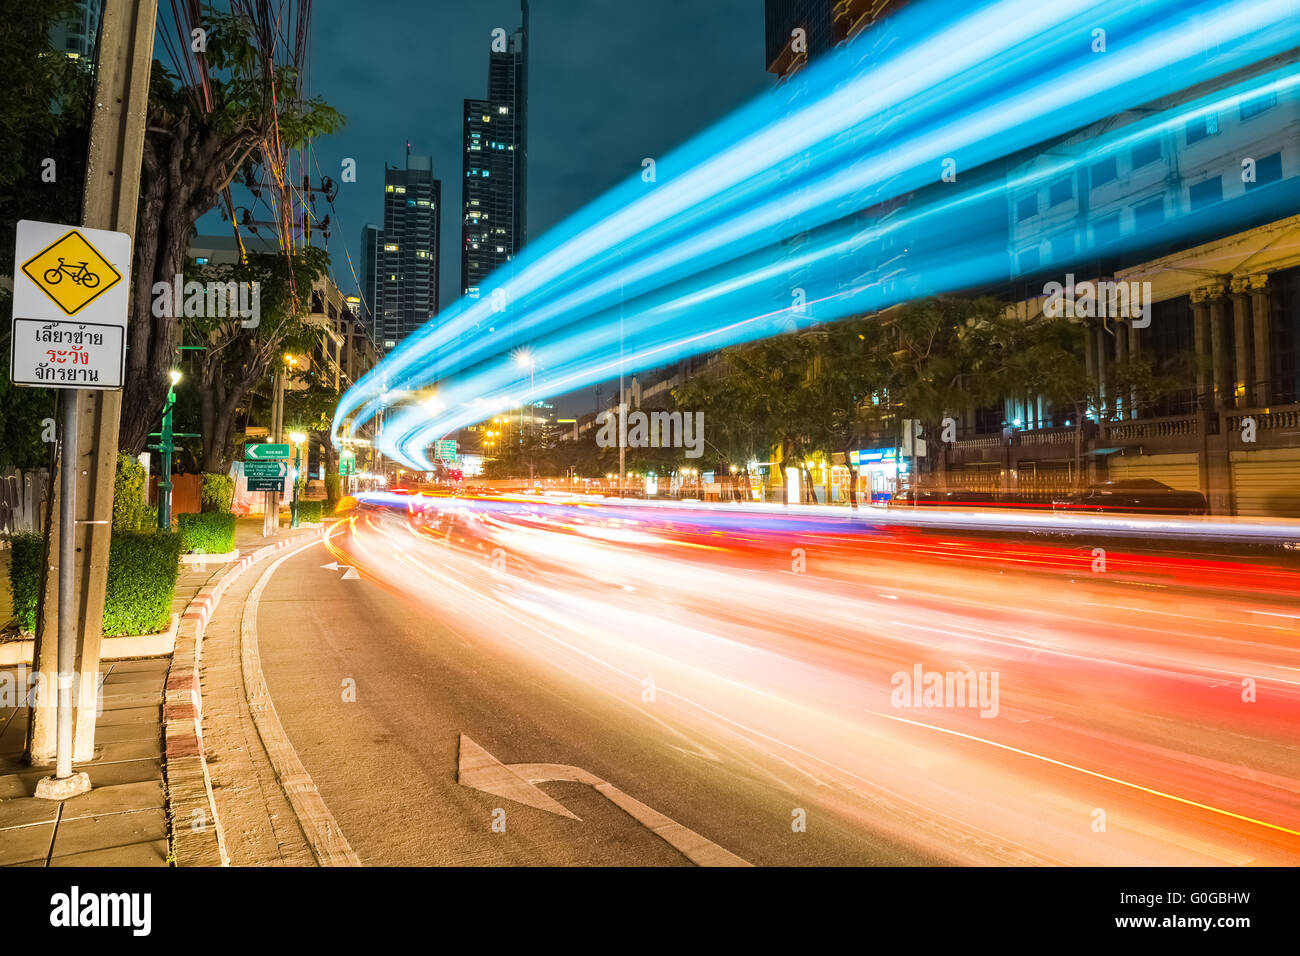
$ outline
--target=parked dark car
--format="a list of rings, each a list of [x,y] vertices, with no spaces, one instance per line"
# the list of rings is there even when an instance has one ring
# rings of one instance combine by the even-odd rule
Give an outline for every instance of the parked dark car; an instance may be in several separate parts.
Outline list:
[[[1199,492],[1176,490],[1161,482],[1151,479],[1126,479],[1103,482],[1089,487],[1085,490],[1054,501],[1053,509],[1058,511],[1085,512],[1129,513],[1159,515],[1205,515],[1208,511],[1206,497]]]
[[[991,506],[999,503],[994,493],[956,489],[944,491],[906,489],[893,496],[889,503],[891,507],[906,506],[937,506],[942,507]]]

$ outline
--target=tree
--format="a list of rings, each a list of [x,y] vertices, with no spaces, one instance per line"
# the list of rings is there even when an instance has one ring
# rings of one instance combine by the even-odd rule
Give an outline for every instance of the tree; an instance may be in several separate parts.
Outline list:
[[[1006,304],[991,298],[972,300],[942,295],[904,305],[890,320],[895,348],[890,357],[892,386],[891,393],[907,413],[923,425],[922,435],[942,434],[942,420],[952,413],[1000,399],[1016,387],[1014,376],[1026,332],[1025,323],[1006,317]],[[946,443],[929,441],[929,447],[936,447],[937,467],[941,474],[946,473]],[[914,453],[912,471],[916,475],[916,457]]]
[[[812,443],[830,456],[835,452],[841,453],[850,472],[850,507],[857,508],[858,471],[852,460],[852,452],[866,437],[872,425],[878,426],[890,408],[880,400],[887,397],[890,380],[888,340],[883,323],[875,316],[834,323],[805,334],[816,337],[820,346],[810,387],[817,392],[817,413],[810,424]]]
[[[317,437],[323,452],[323,462],[327,473],[335,473],[338,469],[338,456],[332,441],[332,418],[339,399],[339,393],[328,383],[321,380],[314,369],[304,374],[290,375],[285,396],[285,420],[290,430],[299,430]],[[305,382],[305,388],[291,387],[298,382]]]
[[[232,459],[232,440],[237,412],[286,352],[309,352],[321,341],[322,329],[308,322],[311,283],[328,269],[328,255],[322,250],[307,246],[291,258],[283,255],[249,254],[247,263],[209,266],[198,273],[205,280],[234,284],[258,282],[260,290],[260,316],[256,328],[244,329],[240,318],[207,314],[181,319],[189,341],[205,346],[196,359],[204,471],[225,473]]]
[[[52,2],[7,4],[0,22],[0,77],[4,77],[5,92],[0,103],[0,211],[0,275],[12,275],[17,221],[23,219],[68,223],[80,222],[88,128],[88,111],[92,78],[86,64],[51,48],[49,40],[52,26],[73,13],[71,0],[56,0]],[[35,468],[48,464],[49,448],[42,440],[45,420],[55,416],[55,390],[13,386],[9,378],[9,362],[0,362],[0,467]],[[7,357],[11,349],[12,288],[0,282],[0,348]]]
[[[310,137],[335,131],[341,124],[341,115],[318,99],[298,99],[299,72],[292,64],[276,63],[244,22],[228,15],[209,13],[205,18],[206,52],[199,55],[203,83],[183,83],[155,60],[144,146],[139,222],[135,243],[135,278],[128,331],[127,367],[119,441],[122,447],[136,453],[143,448],[160,412],[181,338],[180,318],[152,314],[154,283],[170,283],[182,272],[188,243],[198,219],[215,205],[223,192],[238,176],[250,183],[258,165],[281,166],[283,149],[297,148]]]
[[[775,401],[766,382],[771,379],[773,349],[760,343],[751,343],[724,350],[700,373],[692,377],[672,391],[675,408],[685,414],[703,411],[705,428],[705,454],[702,460],[713,464],[716,471],[733,476],[733,496],[746,497],[738,486],[748,481],[749,462],[767,458],[776,443],[770,421]]]

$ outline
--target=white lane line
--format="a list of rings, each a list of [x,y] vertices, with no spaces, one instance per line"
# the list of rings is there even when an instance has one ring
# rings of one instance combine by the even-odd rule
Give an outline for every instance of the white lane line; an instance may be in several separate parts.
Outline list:
[[[241,625],[241,665],[246,695],[256,728],[278,780],[292,807],[315,858],[320,866],[360,866],[361,862],[347,841],[289,740],[276,711],[263,675],[258,647],[257,610],[261,595],[274,572],[289,558],[321,542],[314,538],[310,543],[289,551],[270,565],[263,573],[248,596]]]

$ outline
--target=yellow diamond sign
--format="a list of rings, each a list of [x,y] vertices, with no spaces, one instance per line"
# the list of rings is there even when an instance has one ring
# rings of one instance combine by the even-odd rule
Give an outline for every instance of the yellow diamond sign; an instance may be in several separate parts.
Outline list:
[[[122,280],[121,273],[79,232],[73,229],[22,264],[22,270],[36,285],[68,315],[74,315],[99,296]]]

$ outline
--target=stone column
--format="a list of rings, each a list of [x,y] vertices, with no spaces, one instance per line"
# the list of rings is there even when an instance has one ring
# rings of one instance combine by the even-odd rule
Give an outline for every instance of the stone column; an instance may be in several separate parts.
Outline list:
[[[1098,420],[1104,420],[1108,417],[1106,412],[1110,399],[1110,390],[1108,382],[1108,368],[1106,340],[1107,333],[1100,323],[1093,329],[1096,337],[1095,346],[1097,362],[1098,402]]]
[[[1114,327],[1114,358],[1117,366],[1126,361],[1128,340],[1126,325],[1117,322]],[[1116,417],[1123,418],[1131,417],[1131,403],[1129,395],[1116,387],[1113,402]]]
[[[1209,407],[1210,374],[1206,364],[1206,358],[1210,353],[1210,334],[1209,303],[1206,297],[1206,289],[1194,289],[1190,296],[1193,315],[1194,349],[1197,360],[1197,368],[1196,372],[1198,403],[1203,406]]]
[[[1214,392],[1214,408],[1219,409],[1230,407],[1232,399],[1231,378],[1228,359],[1225,331],[1227,301],[1220,289],[1216,289],[1214,297],[1209,300],[1213,378]]]
[[[1231,286],[1231,297],[1234,326],[1234,388],[1235,408],[1242,409],[1248,407],[1253,391],[1249,386],[1251,369],[1250,328],[1250,304],[1245,290],[1246,284],[1244,279],[1233,278]]]
[[[1271,400],[1271,320],[1270,316],[1271,298],[1267,275],[1255,275],[1247,278],[1253,319],[1254,401],[1255,407],[1267,407]]]

